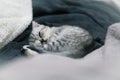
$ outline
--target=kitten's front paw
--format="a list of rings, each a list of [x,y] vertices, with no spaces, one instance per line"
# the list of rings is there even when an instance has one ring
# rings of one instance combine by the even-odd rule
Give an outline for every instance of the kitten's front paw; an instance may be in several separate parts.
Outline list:
[[[23,48],[25,50],[29,49],[30,45],[24,45]]]
[[[27,56],[31,56],[38,55],[38,53],[30,49],[30,45],[24,45],[22,49],[22,53]]]
[[[21,50],[21,53],[22,51],[23,55],[26,55],[26,53],[29,48],[28,49],[29,45],[24,45]]]

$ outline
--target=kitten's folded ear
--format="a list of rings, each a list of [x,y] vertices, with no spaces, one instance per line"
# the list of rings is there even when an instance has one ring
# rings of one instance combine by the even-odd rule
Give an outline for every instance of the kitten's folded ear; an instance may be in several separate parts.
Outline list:
[[[48,29],[49,27],[38,23],[34,21],[32,21],[32,28],[35,29],[39,27],[39,29],[42,29],[40,30],[44,29]]]
[[[32,21],[32,27],[39,27],[41,25],[37,23],[38,22]]]

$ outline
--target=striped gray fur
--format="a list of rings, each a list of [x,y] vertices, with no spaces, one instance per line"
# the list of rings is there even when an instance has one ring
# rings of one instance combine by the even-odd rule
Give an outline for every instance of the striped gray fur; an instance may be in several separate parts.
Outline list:
[[[83,51],[85,47],[91,45],[93,40],[92,37],[89,32],[79,27],[75,26],[63,25],[64,26],[55,27],[51,27],[51,28],[47,26],[39,24],[35,22],[33,22],[33,29],[29,38],[29,45],[37,49],[42,49],[47,52],[53,52],[51,53],[57,52],[58,55],[61,55],[71,57],[78,57],[78,56],[80,57],[86,53]]]

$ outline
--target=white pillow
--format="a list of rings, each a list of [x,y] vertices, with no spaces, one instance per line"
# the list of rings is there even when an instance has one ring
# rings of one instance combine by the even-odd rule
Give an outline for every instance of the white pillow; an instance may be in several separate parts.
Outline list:
[[[0,0],[0,48],[4,47],[7,43],[11,41],[26,29],[30,23],[32,19],[32,9],[31,0],[6,0],[8,1],[4,0]]]

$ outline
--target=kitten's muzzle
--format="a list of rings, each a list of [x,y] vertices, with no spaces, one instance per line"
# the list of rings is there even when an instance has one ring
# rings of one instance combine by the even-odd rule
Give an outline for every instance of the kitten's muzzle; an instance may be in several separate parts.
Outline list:
[[[43,45],[43,43],[47,43],[47,40],[43,39],[40,40],[40,41]]]

